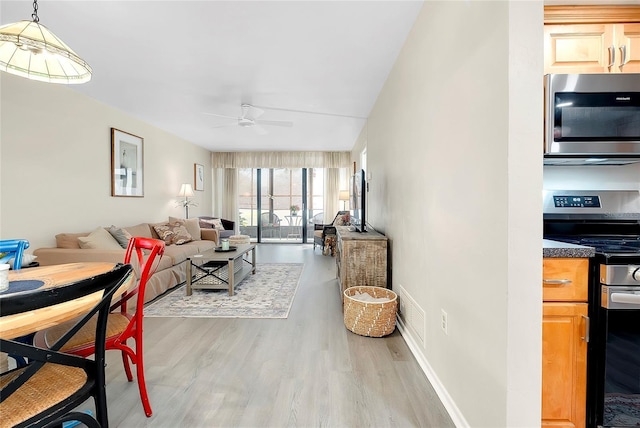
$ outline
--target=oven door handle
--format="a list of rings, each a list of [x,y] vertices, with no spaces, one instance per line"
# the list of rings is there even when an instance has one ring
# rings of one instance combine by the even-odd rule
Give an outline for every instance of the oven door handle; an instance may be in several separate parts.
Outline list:
[[[611,293],[610,298],[611,302],[618,303],[623,303],[640,305],[640,295],[636,294],[618,293]]]

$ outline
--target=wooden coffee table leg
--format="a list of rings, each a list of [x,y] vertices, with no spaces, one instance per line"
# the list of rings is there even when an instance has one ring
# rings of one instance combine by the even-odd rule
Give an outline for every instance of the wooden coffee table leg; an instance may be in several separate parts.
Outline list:
[[[187,257],[186,264],[187,262],[186,271],[186,295],[191,297],[192,293],[192,264],[191,260]]]
[[[229,283],[228,286],[228,290],[229,296],[233,296],[234,292],[234,269],[235,271],[234,264],[234,260],[230,259],[228,263],[228,278]]]
[[[256,268],[256,256],[255,247],[253,247],[252,250],[252,274],[255,274]]]

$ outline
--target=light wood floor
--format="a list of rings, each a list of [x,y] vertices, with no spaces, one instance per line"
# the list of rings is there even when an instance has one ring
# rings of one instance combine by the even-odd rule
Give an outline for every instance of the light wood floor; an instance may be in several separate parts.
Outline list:
[[[369,338],[356,335],[345,329],[342,318],[341,301],[335,276],[335,259],[312,250],[312,245],[259,245],[257,262],[305,262],[305,267],[289,318],[284,320],[242,319],[145,318],[145,360],[147,384],[153,412],[152,418],[146,418],[141,406],[136,382],[127,383],[118,351],[108,351],[107,384],[110,423],[112,427],[448,427],[454,426],[398,331],[385,338]]]

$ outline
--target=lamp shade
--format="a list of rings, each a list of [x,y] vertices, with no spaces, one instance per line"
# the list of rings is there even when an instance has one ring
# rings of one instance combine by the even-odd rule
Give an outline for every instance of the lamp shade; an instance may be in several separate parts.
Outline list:
[[[349,199],[349,191],[347,190],[340,190],[339,193],[339,200],[344,201],[350,200]]]
[[[78,84],[88,82],[91,78],[91,67],[61,40],[45,27],[37,22],[25,20],[0,27],[0,70],[34,80],[55,83]]]
[[[192,197],[194,196],[194,193],[191,184],[182,184],[178,195],[177,196],[185,198]]]

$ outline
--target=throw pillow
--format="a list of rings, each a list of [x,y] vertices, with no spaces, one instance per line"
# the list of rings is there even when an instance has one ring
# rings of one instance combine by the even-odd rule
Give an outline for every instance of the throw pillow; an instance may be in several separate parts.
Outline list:
[[[214,228],[218,230],[225,230],[224,226],[222,224],[221,220],[218,218],[214,219],[201,219],[202,222],[212,225],[213,227]]]
[[[85,237],[78,237],[78,243],[81,249],[90,249],[117,250],[115,249],[121,250],[122,248],[112,235],[103,227],[99,227]]]
[[[350,214],[346,214],[338,216],[337,217],[334,222],[334,226],[346,226],[350,225]]]
[[[160,225],[155,225],[154,228],[157,233],[162,240],[168,245],[172,244],[181,245],[185,243],[189,242],[193,240],[192,236],[190,235],[184,225],[180,222],[176,222],[168,224]]]
[[[80,249],[78,238],[81,237],[86,237],[90,234],[87,232],[83,233],[62,233],[55,235],[56,243],[56,248],[76,249]]]
[[[201,236],[199,220],[198,218],[185,219],[181,219],[173,217],[169,217],[169,223],[182,222],[185,227],[187,231],[191,236],[193,240],[200,239]]]
[[[124,229],[117,227],[113,225],[106,230],[114,237],[121,247],[126,249],[128,247],[129,241],[132,237],[130,233]]]

